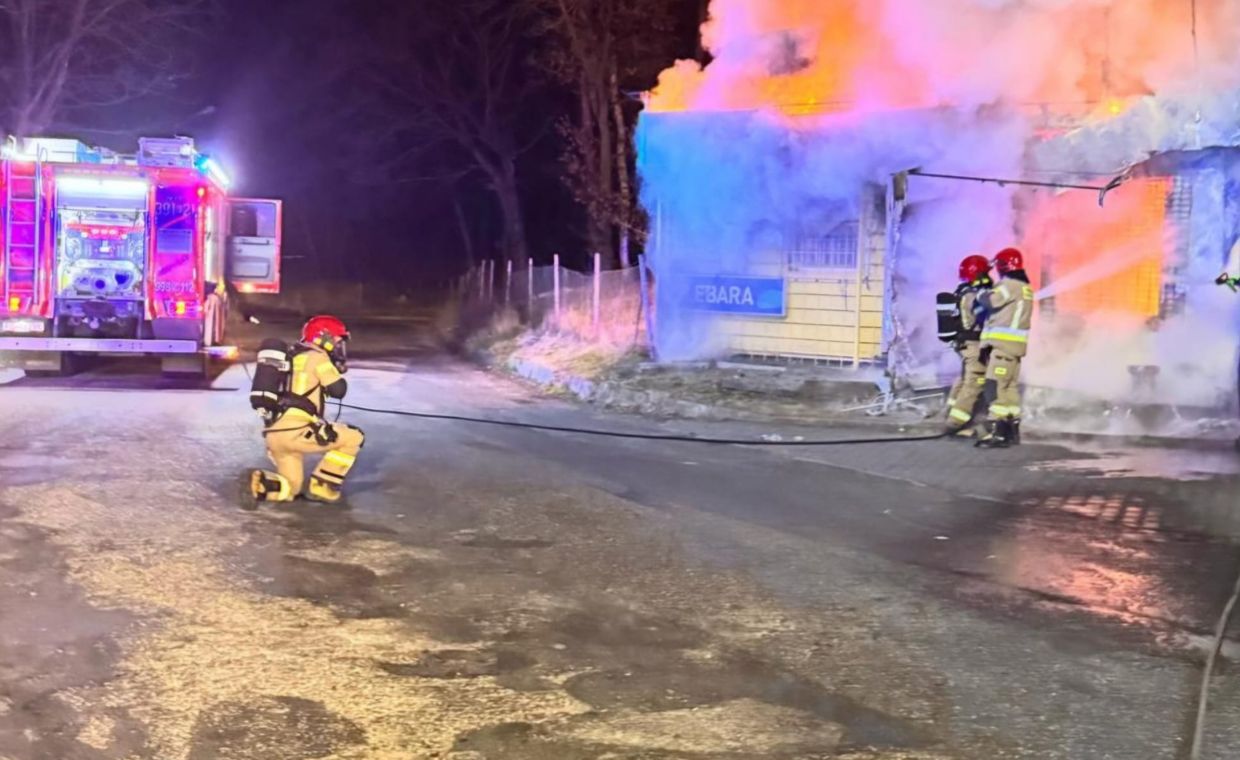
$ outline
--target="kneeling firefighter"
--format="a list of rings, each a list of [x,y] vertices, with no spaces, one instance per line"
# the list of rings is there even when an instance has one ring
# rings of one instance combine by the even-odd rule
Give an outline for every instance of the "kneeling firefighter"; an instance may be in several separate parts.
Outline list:
[[[304,324],[300,343],[290,346],[279,340],[267,340],[261,346],[251,392],[251,404],[265,420],[264,436],[269,457],[276,468],[276,472],[257,470],[250,473],[247,483],[251,502],[266,501],[283,502],[294,501],[301,493],[304,480],[303,456],[322,453],[322,459],[310,477],[305,496],[312,501],[332,503],[341,500],[341,489],[365,440],[361,429],[325,420],[326,399],[344,399],[346,392],[348,330],[342,321],[332,316],[314,316]]]
[[[1020,443],[1021,397],[1019,386],[1021,363],[1027,353],[1034,301],[1034,294],[1024,267],[1023,254],[1015,248],[1008,248],[998,254],[994,263],[1000,278],[996,286],[979,297],[975,307],[986,321],[981,335],[982,354],[987,354],[984,394],[989,404],[985,436],[975,444],[980,447],[1001,448]]]
[[[985,256],[971,254],[962,261],[959,268],[960,284],[954,293],[940,293],[938,299],[940,340],[951,344],[961,360],[961,374],[950,391],[947,404],[947,433],[964,437],[972,434],[971,424],[974,420],[976,407],[983,394],[987,366],[982,358],[981,337],[983,317],[974,310],[977,298],[993,286],[990,276],[990,262]]]

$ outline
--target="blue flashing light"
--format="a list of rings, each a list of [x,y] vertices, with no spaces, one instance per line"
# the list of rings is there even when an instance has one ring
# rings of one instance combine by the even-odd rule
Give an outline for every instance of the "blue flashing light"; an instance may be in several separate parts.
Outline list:
[[[210,177],[220,185],[226,189],[231,185],[231,179],[219,164],[211,156],[199,155],[194,160],[194,166],[201,173]]]

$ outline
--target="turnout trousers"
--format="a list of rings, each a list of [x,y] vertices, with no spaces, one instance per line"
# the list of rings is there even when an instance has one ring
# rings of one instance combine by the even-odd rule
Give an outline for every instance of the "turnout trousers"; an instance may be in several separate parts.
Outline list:
[[[957,350],[962,362],[961,376],[952,387],[948,400],[948,427],[957,431],[967,426],[973,421],[975,408],[983,393],[987,375],[987,367],[982,358],[981,342],[969,341]]]
[[[316,434],[314,425],[309,423],[299,428],[286,417],[265,434],[268,456],[275,467],[280,487],[277,493],[269,493],[265,499],[271,501],[291,501],[300,494],[305,483],[304,460],[307,455],[322,454],[321,459],[310,477],[307,494],[310,498],[323,501],[337,501],[340,497],[340,491],[364,444],[365,436],[360,429],[340,423],[330,425],[335,434],[334,440],[322,442]]]

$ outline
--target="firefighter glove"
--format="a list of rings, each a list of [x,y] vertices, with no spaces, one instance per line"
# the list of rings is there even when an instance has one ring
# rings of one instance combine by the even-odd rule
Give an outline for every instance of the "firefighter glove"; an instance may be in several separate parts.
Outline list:
[[[321,446],[325,446],[330,445],[338,439],[338,435],[331,423],[323,422],[313,428],[316,443]]]

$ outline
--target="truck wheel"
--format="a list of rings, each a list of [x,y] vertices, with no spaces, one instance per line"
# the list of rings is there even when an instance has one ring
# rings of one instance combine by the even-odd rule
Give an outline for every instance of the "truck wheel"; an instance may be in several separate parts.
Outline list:
[[[186,378],[204,378],[208,375],[207,355],[203,353],[162,357],[161,362],[161,369],[164,376]]]

